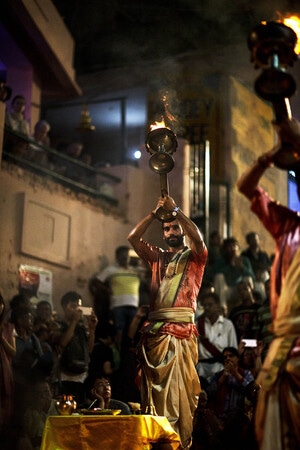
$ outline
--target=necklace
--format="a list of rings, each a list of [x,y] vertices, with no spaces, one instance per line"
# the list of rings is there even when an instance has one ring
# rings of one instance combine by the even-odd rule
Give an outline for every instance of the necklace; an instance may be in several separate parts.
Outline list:
[[[174,277],[177,273],[179,260],[183,253],[187,248],[188,247],[184,247],[181,251],[176,253],[175,256],[172,257],[169,262],[165,264],[165,269],[166,267],[164,278],[170,279]]]

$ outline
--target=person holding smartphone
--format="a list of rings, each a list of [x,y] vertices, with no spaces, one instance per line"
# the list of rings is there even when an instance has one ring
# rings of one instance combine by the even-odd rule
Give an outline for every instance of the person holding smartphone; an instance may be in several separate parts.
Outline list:
[[[240,450],[244,445],[244,439],[246,431],[251,423],[245,414],[245,408],[246,390],[247,386],[254,382],[253,376],[250,370],[242,368],[239,363],[240,355],[238,350],[234,347],[225,347],[222,352],[224,369],[216,373],[212,378],[206,390],[208,397],[208,405],[222,423],[223,427],[222,438],[222,445],[225,450]]]
[[[78,405],[84,403],[85,397],[84,381],[88,374],[88,366],[90,359],[90,355],[94,347],[95,331],[97,323],[97,318],[93,312],[86,320],[87,328],[83,322],[83,317],[82,310],[80,309],[82,301],[80,294],[74,291],[68,291],[61,297],[61,305],[64,312],[64,318],[59,324],[59,329],[55,337],[55,343],[60,347],[59,366],[59,373],[61,394],[73,394]]]

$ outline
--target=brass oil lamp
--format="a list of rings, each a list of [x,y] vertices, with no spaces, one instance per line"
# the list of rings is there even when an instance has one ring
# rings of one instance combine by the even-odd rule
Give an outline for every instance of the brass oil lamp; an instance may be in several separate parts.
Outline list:
[[[256,80],[254,86],[256,92],[259,97],[271,103],[273,107],[275,118],[278,123],[284,119],[288,119],[292,118],[289,98],[293,96],[296,90],[296,83],[292,75],[287,72],[287,68],[293,65],[298,58],[295,52],[295,47],[297,43],[297,36],[293,29],[279,21],[272,21],[270,22],[263,22],[253,29],[248,38],[248,46],[251,52],[251,61],[254,65],[255,69],[262,69],[260,76]],[[293,148],[290,144],[282,142],[282,146],[277,152],[274,157],[274,164],[281,169],[290,170],[300,163],[300,154],[299,149]]]
[[[62,394],[57,400],[55,404],[57,410],[60,415],[71,415],[75,412],[77,407],[77,403],[74,399],[73,395],[68,395]]]
[[[150,157],[149,164],[151,170],[160,175],[160,181],[161,195],[163,196],[169,193],[168,173],[174,168],[174,159],[172,155],[175,152],[178,145],[176,137],[172,130],[166,127],[159,127],[159,126],[152,129],[148,134],[146,141],[146,149],[152,156]],[[157,218],[162,221],[170,221],[174,218],[171,213],[160,207],[156,212]]]

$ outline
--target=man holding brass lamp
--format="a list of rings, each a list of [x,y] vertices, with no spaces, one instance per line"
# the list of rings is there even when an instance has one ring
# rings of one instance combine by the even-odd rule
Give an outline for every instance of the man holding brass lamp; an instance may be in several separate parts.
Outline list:
[[[240,192],[246,196],[251,202],[251,209],[257,215],[274,239],[276,244],[275,258],[272,266],[270,282],[271,291],[270,295],[274,337],[269,349],[262,368],[256,380],[261,386],[255,415],[256,433],[260,450],[295,450],[300,448],[300,431],[299,426],[300,404],[299,398],[300,380],[300,215],[298,211],[293,211],[273,200],[267,194],[258,184],[265,171],[274,164],[280,168],[294,171],[300,201],[300,124],[294,119],[286,119],[275,125],[279,138],[279,143],[271,150],[263,154],[244,173],[238,181],[237,186]]]
[[[188,449],[191,444],[191,440],[193,421],[193,415],[197,405],[197,397],[200,391],[200,384],[198,375],[195,368],[197,361],[197,332],[194,322],[194,314],[196,309],[197,297],[201,284],[207,256],[207,249],[200,232],[196,225],[184,214],[169,195],[165,194],[159,198],[156,208],[136,225],[127,238],[139,256],[151,267],[152,273],[150,310],[148,321],[143,325],[142,334],[138,351],[138,356],[140,367],[141,399],[143,412],[166,416],[180,437],[182,449]],[[153,221],[158,218],[162,223],[163,237],[170,249],[164,250],[145,241],[141,238]],[[164,217],[170,218],[162,220],[158,214],[158,210],[165,212]],[[190,247],[185,244],[186,236],[189,240]]]

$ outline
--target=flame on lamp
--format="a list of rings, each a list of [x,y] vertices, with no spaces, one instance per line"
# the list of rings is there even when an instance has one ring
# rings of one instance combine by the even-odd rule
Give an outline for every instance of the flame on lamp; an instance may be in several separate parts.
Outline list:
[[[152,124],[150,126],[150,131],[152,131],[159,128],[165,128],[171,130],[170,125],[177,121],[176,120],[176,119],[169,110],[168,96],[168,92],[166,91],[161,91],[160,94],[160,102],[161,116],[160,114],[161,121],[156,121]]]
[[[285,25],[289,27],[296,33],[297,37],[297,43],[294,50],[297,55],[299,55],[300,53],[300,19],[297,15],[293,14],[294,15],[290,14],[285,16],[277,12],[277,14],[279,17],[279,21],[283,23]]]
[[[155,121],[153,125],[152,123],[150,126],[150,131],[152,131],[159,128],[169,128],[167,127],[166,127],[164,119],[163,118],[161,122]]]

